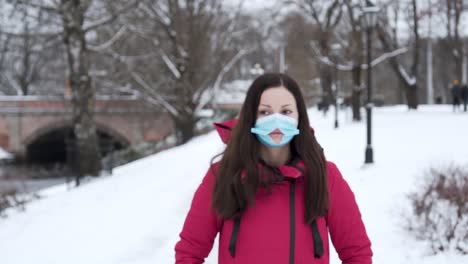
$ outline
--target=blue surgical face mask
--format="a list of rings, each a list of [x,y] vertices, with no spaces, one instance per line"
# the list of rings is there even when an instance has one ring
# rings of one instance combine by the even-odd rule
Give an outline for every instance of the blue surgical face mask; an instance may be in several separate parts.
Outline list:
[[[261,142],[267,146],[272,147],[279,147],[283,146],[287,144],[292,140],[295,135],[299,134],[299,130],[297,129],[298,121],[294,118],[290,117],[277,113],[270,115],[257,119],[255,127],[251,128],[251,132],[257,135],[257,137]],[[283,135],[282,139],[279,143],[275,143],[272,139],[269,134],[275,130],[279,129]]]

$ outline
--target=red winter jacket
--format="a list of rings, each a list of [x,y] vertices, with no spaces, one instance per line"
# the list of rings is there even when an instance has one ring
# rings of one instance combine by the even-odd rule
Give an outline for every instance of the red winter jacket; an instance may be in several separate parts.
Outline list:
[[[218,264],[293,264],[329,263],[329,251],[328,234],[341,259],[344,264],[370,264],[372,255],[371,244],[366,232],[354,195],[338,169],[332,162],[327,162],[328,185],[330,197],[330,205],[328,213],[325,217],[318,218],[312,226],[304,223],[304,210],[303,195],[304,189],[302,173],[297,167],[304,167],[300,161],[296,167],[284,165],[279,167],[280,171],[287,180],[274,185],[270,195],[255,195],[255,205],[246,209],[238,219],[232,220],[223,220],[219,218],[211,207],[211,196],[214,185],[215,177],[214,172],[219,164],[214,164],[209,170],[195,193],[191,206],[178,242],[175,247],[176,264],[188,264],[203,263],[211,250],[216,234],[220,232]],[[225,143],[229,140],[230,130],[235,125],[236,119],[214,125]]]

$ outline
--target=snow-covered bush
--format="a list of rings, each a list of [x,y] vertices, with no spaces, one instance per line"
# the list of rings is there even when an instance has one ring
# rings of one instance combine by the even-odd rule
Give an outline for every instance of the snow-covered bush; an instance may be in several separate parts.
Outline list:
[[[423,179],[422,187],[409,195],[411,204],[412,214],[408,216],[406,228],[418,239],[426,241],[434,254],[446,251],[456,251],[462,254],[468,254],[468,167],[464,167],[455,165],[451,165],[442,169],[437,169],[433,168],[428,171]]]
[[[24,193],[19,192],[17,189],[13,188],[8,188],[10,189],[6,189],[0,190],[0,217],[7,217],[7,212],[6,214],[7,209],[12,208],[16,208],[19,210],[24,211],[26,203],[30,202],[31,200],[39,198],[38,196],[34,194]]]

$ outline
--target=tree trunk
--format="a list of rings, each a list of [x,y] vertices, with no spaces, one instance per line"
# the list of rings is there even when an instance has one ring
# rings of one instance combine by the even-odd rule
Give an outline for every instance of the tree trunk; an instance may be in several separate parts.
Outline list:
[[[454,56],[455,66],[455,71],[456,75],[455,79],[459,80],[460,82],[464,81],[462,80],[463,74],[463,57],[461,53],[459,56]],[[460,50],[457,51],[460,52]],[[462,50],[461,52],[463,52]]]
[[[361,107],[361,96],[362,92],[361,85],[361,73],[362,71],[360,65],[359,65],[352,70],[353,82],[353,87],[352,91],[351,100],[353,116],[352,115],[353,121],[362,121],[360,109]]]
[[[321,87],[322,89],[322,99],[323,105],[327,110],[330,105],[330,104],[334,102],[334,97],[332,89],[332,85],[333,79],[332,73],[330,67],[326,65],[322,65],[324,66],[320,66]]]
[[[176,131],[178,145],[179,144],[183,144],[187,142],[194,137],[195,133],[195,126],[197,122],[197,120],[192,116],[194,115],[182,115],[180,116],[174,117],[177,133]]]
[[[90,67],[90,55],[86,44],[85,33],[83,29],[83,24],[85,9],[80,1],[67,1],[62,4],[62,16],[64,27],[64,41],[66,49],[70,84],[72,91],[72,97],[73,117],[72,115],[73,129],[76,140],[76,146],[77,168],[79,176],[88,175],[97,176],[101,168],[101,160],[94,118],[95,93],[89,73]]]
[[[407,104],[409,109],[415,109],[415,111],[418,107],[418,87],[416,83],[415,85],[407,86],[406,89],[406,94]]]
[[[413,59],[412,63],[411,72],[406,71],[406,70],[396,57],[390,58],[390,65],[393,70],[397,76],[400,82],[404,87],[407,104],[409,109],[417,109],[419,101],[418,96],[417,69],[419,58],[417,54],[414,54],[419,52],[419,43],[417,40],[413,52]],[[377,33],[380,40],[386,52],[390,52],[393,48],[390,43],[388,36],[386,36],[385,30],[381,27],[377,27]],[[407,78],[414,78],[415,80],[414,84]],[[418,39],[417,35],[416,33],[416,39]]]
[[[412,24],[413,42],[412,57],[410,70],[406,70],[400,60],[396,57],[390,57],[390,65],[397,76],[404,89],[408,107],[410,109],[417,109],[419,101],[418,98],[418,77],[419,53],[421,49],[421,44],[419,34],[418,12],[417,1],[413,0],[411,14]],[[396,36],[390,36],[385,28],[389,25],[378,24],[380,25],[376,27],[377,35],[386,53],[398,48],[397,42],[393,42],[392,39],[396,39]]]

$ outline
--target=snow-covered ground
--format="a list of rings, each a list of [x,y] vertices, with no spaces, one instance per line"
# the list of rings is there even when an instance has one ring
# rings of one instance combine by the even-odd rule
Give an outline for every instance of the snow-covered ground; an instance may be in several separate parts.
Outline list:
[[[2,264],[51,264],[55,263],[80,264],[151,264],[174,263],[174,247],[194,192],[208,168],[210,159],[224,147],[214,131],[194,139],[185,145],[142,159],[115,169],[113,176],[104,177],[69,191],[56,186],[47,197],[29,204],[26,212],[11,211],[8,219],[0,219],[0,260]],[[309,111],[311,122],[328,158],[336,163],[355,192],[370,237],[373,243],[374,263],[389,264],[423,263],[427,264],[468,263],[468,258],[451,253],[434,256],[427,256],[423,243],[414,240],[401,229],[401,215],[408,207],[406,194],[416,189],[422,171],[433,165],[445,164],[453,161],[464,164],[468,164],[468,113],[452,113],[450,106],[422,107],[416,112],[408,112],[404,106],[377,108],[374,113],[374,142],[375,165],[363,167],[366,134],[365,123],[351,123],[349,113],[340,113],[341,128],[333,130],[333,111],[325,118],[313,109]],[[206,263],[216,264],[217,249],[216,245]],[[331,263],[340,263],[334,254]]]

